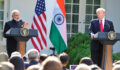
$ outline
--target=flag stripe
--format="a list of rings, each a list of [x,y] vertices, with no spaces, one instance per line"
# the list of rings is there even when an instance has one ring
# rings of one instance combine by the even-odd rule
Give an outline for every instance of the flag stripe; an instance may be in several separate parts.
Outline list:
[[[43,14],[42,14],[46,22],[46,15],[43,11]]]
[[[33,38],[33,40],[36,44],[39,49],[40,45],[37,40],[36,38],[37,37]],[[32,29],[34,29],[33,24],[32,25]]]
[[[43,45],[42,47],[41,42],[39,38],[40,37],[36,37],[37,40],[40,45],[41,49],[42,51],[43,49]]]
[[[42,39],[46,47],[47,44],[45,39],[41,31],[40,27],[37,22],[34,16],[34,21],[38,30],[40,33]]]
[[[36,38],[37,37],[33,38],[33,40],[37,46],[40,51],[41,51],[41,48],[39,43]]]
[[[38,32],[38,37],[40,40],[43,48],[46,48],[45,44],[44,44],[39,31]],[[35,24],[34,22],[33,25],[37,30],[37,28]],[[39,44],[39,46],[40,46],[40,45]]]
[[[56,50],[58,54],[59,54],[64,51],[67,47],[67,46],[64,41],[59,31],[54,23],[53,21],[52,23],[51,27],[52,25],[50,35],[50,39]]]
[[[35,9],[35,14],[33,18],[33,23],[31,27],[33,29],[37,29],[38,31],[38,37],[34,38],[31,39],[34,47],[36,48],[37,46],[37,50],[40,49],[38,50],[42,50],[46,48],[47,46],[47,42],[46,37],[47,39],[47,34],[46,21],[47,21],[45,12],[46,10],[45,4],[45,0],[37,0],[36,6]]]
[[[66,31],[67,33],[66,28],[66,14],[64,4],[64,0],[56,0],[55,4],[56,2],[53,14],[54,18],[53,16],[53,20],[51,24],[50,39],[58,54],[59,54],[65,50],[67,49],[67,35]]]
[[[38,24],[42,32],[43,36],[46,36],[46,33],[44,31],[40,21],[39,20],[37,15],[35,15],[35,20],[36,18],[37,23],[40,23]],[[44,23],[47,22],[43,19],[42,19]],[[42,16],[41,15],[41,17],[42,17]],[[45,26],[46,26],[46,25],[45,24]]]
[[[40,21],[44,31],[45,31],[45,35],[46,33],[46,28],[44,24],[43,23],[41,16],[38,16],[38,18]]]
[[[64,0],[57,0],[57,5],[58,3],[59,7],[61,10],[65,18],[66,18],[65,6],[64,5]]]
[[[35,42],[32,37],[31,39],[33,46],[34,44],[35,49],[37,49],[40,53],[40,51]]]
[[[36,38],[41,48],[42,51],[43,47],[43,45],[42,47],[40,39],[41,38],[37,37]],[[33,25],[32,28],[33,29],[34,29]]]

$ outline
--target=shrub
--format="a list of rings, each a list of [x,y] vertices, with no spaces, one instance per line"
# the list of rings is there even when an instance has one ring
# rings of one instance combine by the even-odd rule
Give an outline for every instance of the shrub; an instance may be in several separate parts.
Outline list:
[[[83,57],[90,57],[90,36],[87,34],[85,34],[79,33],[74,35],[68,39],[68,47],[66,51],[64,52],[68,53],[68,54],[70,57],[69,63],[68,65],[70,65],[70,64],[73,65],[79,64],[80,59]],[[113,54],[113,61],[118,60],[120,60],[120,52],[118,53]]]
[[[113,61],[120,60],[120,52],[118,53],[113,54]]]
[[[80,59],[83,57],[90,57],[90,38],[88,34],[85,34],[79,33],[72,36],[72,37],[68,39],[68,49],[67,47],[66,54],[67,52],[70,57],[69,64],[67,65],[71,64],[75,64],[73,65],[78,64],[79,64]]]

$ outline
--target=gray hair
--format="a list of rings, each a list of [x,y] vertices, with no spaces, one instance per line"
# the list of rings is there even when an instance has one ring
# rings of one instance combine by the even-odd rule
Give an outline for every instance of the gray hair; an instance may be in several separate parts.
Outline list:
[[[57,57],[53,56],[50,56],[44,60],[41,67],[41,70],[62,70],[62,66],[61,62]]]
[[[28,52],[28,57],[30,60],[34,60],[35,59],[39,56],[39,52],[35,49],[30,49]]]
[[[103,8],[99,8],[96,10],[96,14],[97,12],[103,10],[101,11],[105,12],[105,9]]]
[[[7,53],[5,52],[0,52],[0,62],[4,61],[8,61],[8,57],[9,58]]]
[[[20,13],[19,10],[12,10],[11,15],[12,15],[16,12]]]

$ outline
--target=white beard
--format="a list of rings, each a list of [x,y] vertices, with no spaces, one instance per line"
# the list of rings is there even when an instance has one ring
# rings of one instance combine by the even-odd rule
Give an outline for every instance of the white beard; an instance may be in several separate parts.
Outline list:
[[[21,19],[12,18],[16,21],[19,22],[20,20]]]

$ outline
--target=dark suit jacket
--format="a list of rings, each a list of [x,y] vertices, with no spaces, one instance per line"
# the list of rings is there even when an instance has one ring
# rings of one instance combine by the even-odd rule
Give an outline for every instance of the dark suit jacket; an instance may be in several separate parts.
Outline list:
[[[21,19],[19,22],[14,21],[16,20],[12,20],[7,22],[6,21],[4,28],[3,35],[6,39],[7,37],[7,50],[12,51],[10,52],[16,51],[17,46],[17,42],[13,37],[7,36],[6,37],[6,32],[11,28],[21,28],[24,23]]]
[[[92,20],[91,23],[89,30],[89,34],[94,33],[92,34],[97,34],[95,33],[100,32],[100,26],[99,19],[94,19],[96,20]],[[105,19],[103,32],[105,32],[114,31],[114,27],[112,21],[110,21],[106,19]],[[101,46],[101,43],[97,40],[91,40],[91,50],[99,50],[99,46]]]
[[[38,64],[40,62],[33,60],[31,61],[27,63],[28,62],[24,63],[25,65],[26,70],[29,66]]]
[[[14,65],[14,70],[24,70],[24,62],[22,58],[17,56],[15,56],[11,58],[10,59],[9,61]]]

